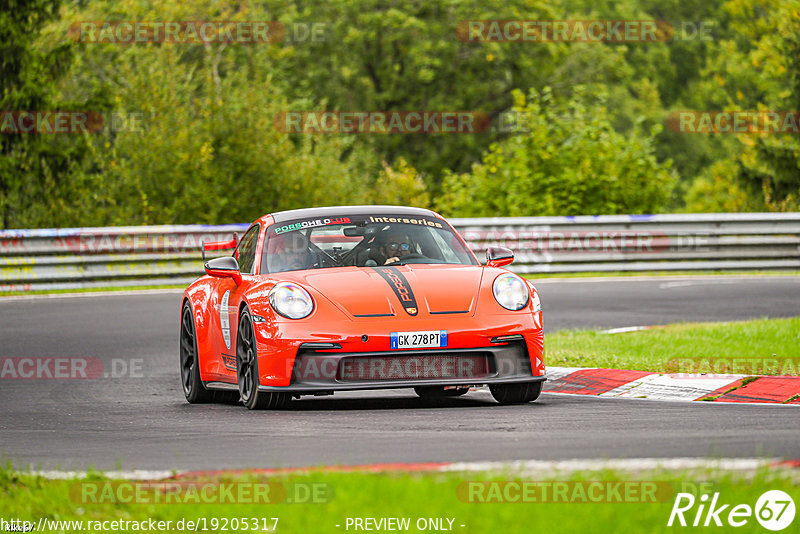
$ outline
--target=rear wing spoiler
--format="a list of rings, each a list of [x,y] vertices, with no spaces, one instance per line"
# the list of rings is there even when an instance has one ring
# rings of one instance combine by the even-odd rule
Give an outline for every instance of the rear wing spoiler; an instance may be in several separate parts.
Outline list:
[[[231,240],[227,241],[217,241],[201,242],[202,253],[203,257],[204,263],[206,259],[206,251],[219,250],[224,250],[235,249],[238,244],[238,234],[234,232]]]

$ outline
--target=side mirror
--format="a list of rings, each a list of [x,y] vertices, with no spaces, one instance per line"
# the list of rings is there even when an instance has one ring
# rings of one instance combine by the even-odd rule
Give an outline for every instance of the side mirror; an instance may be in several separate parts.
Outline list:
[[[237,260],[231,256],[225,256],[212,259],[205,263],[205,270],[208,275],[218,277],[228,277],[233,279],[237,285],[241,284],[242,278]]]
[[[514,260],[514,253],[510,249],[502,247],[488,247],[486,254],[487,261],[486,265],[490,267],[502,267],[511,264]]]

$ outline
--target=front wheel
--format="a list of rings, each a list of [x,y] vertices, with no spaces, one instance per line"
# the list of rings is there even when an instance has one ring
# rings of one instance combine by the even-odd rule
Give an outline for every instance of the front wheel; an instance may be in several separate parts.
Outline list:
[[[249,312],[245,309],[242,313],[240,319],[237,338],[237,354],[236,358],[237,376],[240,398],[245,407],[252,410],[257,409],[277,409],[284,408],[290,400],[290,394],[279,392],[269,392],[259,391],[259,378],[257,350],[252,320]]]
[[[542,390],[543,382],[527,382],[523,383],[501,384],[490,385],[490,391],[493,397],[498,403],[506,405],[509,404],[521,404],[530,402],[536,400],[539,396]]]

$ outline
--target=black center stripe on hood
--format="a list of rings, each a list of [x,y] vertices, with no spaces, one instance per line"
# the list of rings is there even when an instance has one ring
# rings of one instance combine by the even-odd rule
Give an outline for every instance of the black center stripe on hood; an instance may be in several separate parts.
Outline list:
[[[407,280],[397,267],[389,266],[383,266],[381,267],[373,267],[384,279],[391,287],[407,313],[412,316],[417,315],[418,311],[417,303],[409,282]]]

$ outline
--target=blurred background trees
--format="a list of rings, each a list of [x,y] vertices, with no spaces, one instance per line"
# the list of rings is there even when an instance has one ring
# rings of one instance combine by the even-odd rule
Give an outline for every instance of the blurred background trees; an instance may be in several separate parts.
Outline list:
[[[800,208],[800,142],[791,134],[682,134],[663,127],[672,110],[800,110],[800,0],[447,0],[435,3],[397,0],[354,0],[346,2],[276,0],[254,3],[229,0],[53,2],[0,0],[0,72],[3,90],[1,110],[94,110],[107,119],[101,132],[66,135],[0,134],[0,222],[1,228],[248,221],[268,211],[317,205],[395,203],[431,207],[449,216],[556,215],[688,211],[796,210]],[[654,43],[484,43],[460,41],[456,31],[461,21],[483,19],[602,19],[667,20],[677,30],[672,40]],[[289,134],[275,128],[275,116],[288,110],[395,111],[428,110],[478,110],[493,118],[491,130],[472,134]],[[68,38],[69,25],[82,21],[157,21],[280,21],[288,31],[285,39],[273,44],[75,43]],[[323,31],[310,40],[304,31],[313,22]]]

